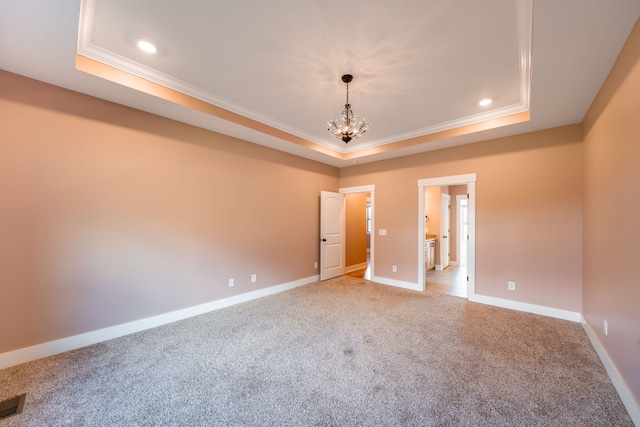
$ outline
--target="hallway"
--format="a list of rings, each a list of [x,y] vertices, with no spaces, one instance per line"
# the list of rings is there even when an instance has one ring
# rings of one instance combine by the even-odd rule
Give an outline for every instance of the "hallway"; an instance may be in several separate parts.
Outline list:
[[[451,265],[445,269],[440,271],[433,269],[426,271],[426,285],[424,289],[444,294],[467,298],[467,271],[466,266],[455,266]]]

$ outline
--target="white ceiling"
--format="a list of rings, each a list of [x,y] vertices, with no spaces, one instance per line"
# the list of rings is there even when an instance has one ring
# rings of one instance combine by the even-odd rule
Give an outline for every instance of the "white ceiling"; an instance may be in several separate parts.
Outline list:
[[[640,0],[397,0],[390,2],[355,0],[279,0],[249,2],[197,0],[63,0],[0,0],[0,68],[8,71],[340,167],[574,123],[580,123],[640,13]],[[153,81],[285,133],[271,132],[241,121],[233,122],[76,70],[76,53]],[[370,131],[347,145],[329,135],[324,126],[327,120],[339,115],[345,101],[345,86],[339,77],[347,72],[354,75],[349,97],[354,111],[372,123]],[[444,138],[438,132],[530,110],[530,121],[478,132],[459,132],[459,136]],[[134,44],[139,37],[151,38],[160,48],[153,56],[139,51]],[[478,101],[488,96],[495,100],[490,107],[478,107]]]

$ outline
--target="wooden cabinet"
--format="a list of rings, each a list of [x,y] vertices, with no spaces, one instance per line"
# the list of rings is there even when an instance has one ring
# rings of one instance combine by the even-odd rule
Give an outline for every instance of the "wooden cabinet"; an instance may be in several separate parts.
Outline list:
[[[424,253],[425,271],[435,268],[435,239],[429,239],[424,241]]]

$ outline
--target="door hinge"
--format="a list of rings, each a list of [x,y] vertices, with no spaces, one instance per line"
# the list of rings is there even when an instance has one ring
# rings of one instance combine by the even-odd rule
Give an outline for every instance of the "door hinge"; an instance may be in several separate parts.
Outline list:
[[[467,283],[469,280],[469,276],[466,277]]]
[[[469,200],[469,194],[467,192],[467,197]]]

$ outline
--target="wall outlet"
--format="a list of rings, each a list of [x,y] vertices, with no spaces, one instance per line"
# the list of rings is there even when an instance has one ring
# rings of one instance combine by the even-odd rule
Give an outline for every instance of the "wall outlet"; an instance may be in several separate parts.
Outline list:
[[[228,282],[229,286],[229,287],[233,287],[234,285],[234,280],[233,278],[228,280],[230,281]]]
[[[394,265],[392,267],[392,272],[396,273],[397,271],[397,267],[398,266]]]
[[[606,319],[604,319],[604,323],[603,327],[605,336],[608,336],[608,323]]]
[[[256,274],[252,274],[251,277],[251,283],[255,283],[257,280],[257,276]]]
[[[314,269],[317,269],[318,267],[318,262],[314,262]]]
[[[508,290],[513,291],[517,290],[516,289],[516,283],[513,281],[508,281]]]

